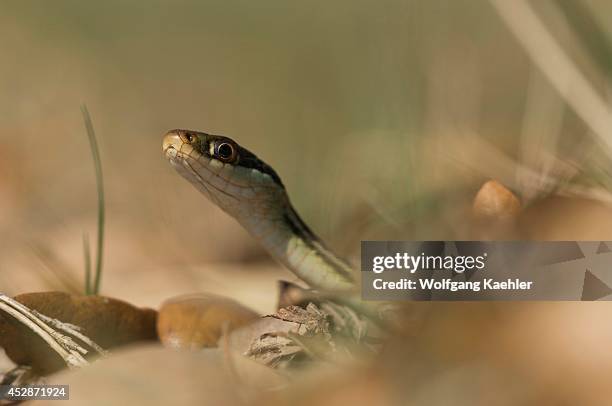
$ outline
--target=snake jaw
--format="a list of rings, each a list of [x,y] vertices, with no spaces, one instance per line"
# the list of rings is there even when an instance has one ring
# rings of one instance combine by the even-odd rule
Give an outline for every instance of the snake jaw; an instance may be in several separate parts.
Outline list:
[[[189,161],[194,149],[183,137],[177,130],[173,130],[164,135],[162,145],[162,149],[165,157],[177,170]]]
[[[171,157],[174,158],[176,157],[177,153],[182,147],[184,143],[179,134],[174,131],[171,131],[164,135],[162,143],[162,149],[165,156],[169,158]]]

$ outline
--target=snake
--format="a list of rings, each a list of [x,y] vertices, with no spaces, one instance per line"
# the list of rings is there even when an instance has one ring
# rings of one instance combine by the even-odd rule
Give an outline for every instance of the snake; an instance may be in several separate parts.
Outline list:
[[[333,252],[308,226],[297,213],[289,198],[286,188],[275,170],[250,151],[228,137],[190,130],[174,129],[163,135],[162,149],[165,157],[181,176],[192,184],[212,202],[235,219],[278,261],[313,288],[323,291],[353,291],[356,286],[355,272],[348,263]]]

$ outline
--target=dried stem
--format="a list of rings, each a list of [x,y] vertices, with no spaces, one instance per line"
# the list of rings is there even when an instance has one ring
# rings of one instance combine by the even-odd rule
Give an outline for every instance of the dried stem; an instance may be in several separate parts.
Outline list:
[[[80,332],[80,327],[68,323],[64,323],[56,319],[51,318],[40,313],[32,309],[33,314],[53,327],[66,333],[80,340],[87,345],[95,350],[101,355],[107,355],[108,351],[105,350],[88,337],[81,333]]]
[[[60,334],[48,325],[40,318],[40,314],[34,312],[22,304],[7,296],[0,293],[0,310],[10,315],[29,328],[36,334],[42,338],[66,363],[69,368],[76,368],[88,365],[88,361],[80,354],[86,354],[88,351],[77,344],[70,337]],[[61,322],[57,321],[56,322],[61,324]]]

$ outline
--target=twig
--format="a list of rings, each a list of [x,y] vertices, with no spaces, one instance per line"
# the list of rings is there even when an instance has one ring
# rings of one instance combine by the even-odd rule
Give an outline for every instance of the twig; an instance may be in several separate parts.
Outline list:
[[[87,351],[74,342],[71,338],[58,333],[30,311],[27,307],[3,294],[0,294],[0,310],[10,315],[29,328],[42,338],[66,363],[69,368],[76,368],[88,365],[88,361],[81,355],[87,353]]]
[[[79,332],[80,327],[67,323],[62,322],[56,319],[51,318],[36,311],[37,310],[32,310],[32,313],[39,318],[55,328],[73,336],[77,338],[90,347],[97,351],[101,355],[107,355],[108,351],[105,350],[88,337]]]

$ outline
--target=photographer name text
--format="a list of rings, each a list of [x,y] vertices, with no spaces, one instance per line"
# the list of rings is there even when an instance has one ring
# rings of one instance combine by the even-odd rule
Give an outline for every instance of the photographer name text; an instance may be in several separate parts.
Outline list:
[[[446,256],[421,254],[417,255],[411,255],[407,253],[399,253],[389,256],[377,256],[373,257],[371,270],[377,275],[389,270],[396,270],[406,271],[413,275],[418,276],[417,272],[428,271],[451,271],[455,274],[461,274],[467,271],[480,272],[486,271],[486,265],[487,253],[485,252],[480,255]],[[377,278],[372,281],[372,287],[376,290],[412,290],[445,291],[455,292],[460,291],[469,291],[478,292],[482,290],[528,290],[532,289],[534,282],[513,278],[498,280],[491,278],[486,278],[479,280],[453,280],[453,278],[433,278],[431,273],[426,277],[420,277],[416,279],[403,278],[391,281],[386,278]]]

